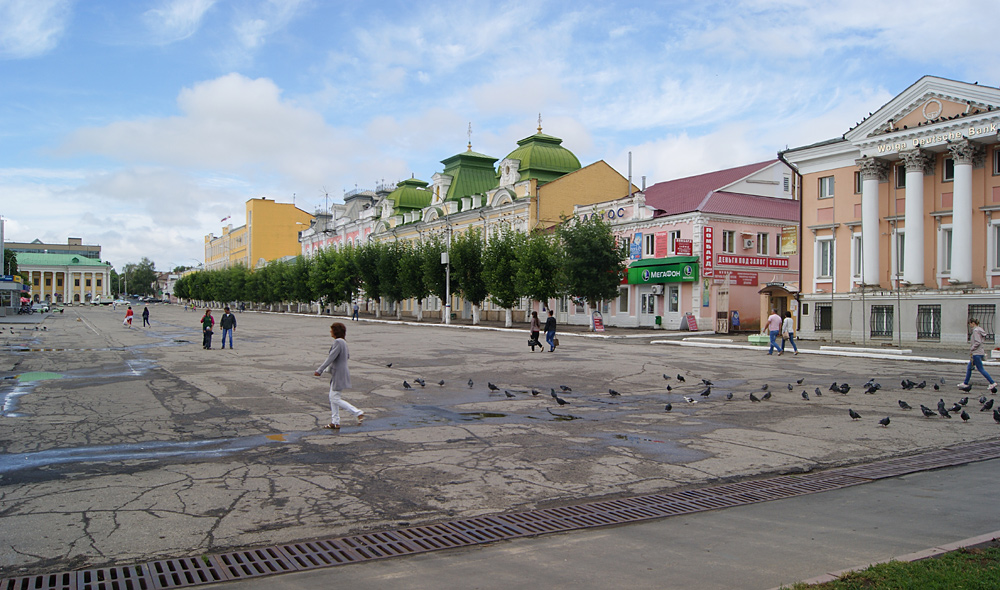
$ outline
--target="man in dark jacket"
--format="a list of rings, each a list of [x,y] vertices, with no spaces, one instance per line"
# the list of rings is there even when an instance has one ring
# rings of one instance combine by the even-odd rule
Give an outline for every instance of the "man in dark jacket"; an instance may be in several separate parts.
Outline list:
[[[546,340],[550,347],[549,351],[552,352],[555,348],[556,321],[553,315],[553,311],[550,309],[544,326],[544,330],[546,334]]]
[[[220,326],[222,330],[222,349],[226,349],[226,340],[228,334],[230,349],[233,349],[233,333],[237,324],[235,316],[231,312],[228,306],[224,308],[224,313],[220,319]]]

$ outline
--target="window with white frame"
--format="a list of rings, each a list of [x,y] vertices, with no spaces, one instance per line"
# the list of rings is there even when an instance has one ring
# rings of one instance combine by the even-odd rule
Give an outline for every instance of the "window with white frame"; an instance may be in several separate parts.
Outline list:
[[[629,287],[619,287],[618,306],[618,312],[626,315],[629,311]]]
[[[758,255],[765,256],[769,254],[769,234],[764,232],[758,232],[756,236],[756,251]]]
[[[942,227],[940,234],[940,242],[939,247],[940,263],[939,267],[942,274],[950,274],[952,266],[952,227]]]
[[[643,237],[644,244],[643,257],[655,257],[655,234],[651,233],[646,233]]]
[[[1000,148],[994,148],[993,153],[993,175],[1000,175]]]
[[[676,242],[681,239],[681,230],[671,230],[668,235],[669,253],[672,255],[676,255],[677,250],[676,246]]]
[[[819,199],[830,198],[834,197],[834,187],[835,185],[833,176],[828,176],[819,178]]]
[[[832,238],[818,238],[816,241],[816,257],[815,274],[816,278],[832,278],[832,274],[834,266],[834,251]]]
[[[944,159],[942,168],[943,170],[943,181],[954,181],[954,158],[948,157]]]
[[[724,230],[722,233],[722,238],[721,251],[725,253],[735,253],[736,232],[732,230]]]
[[[852,272],[852,277],[860,280],[862,275],[863,261],[862,233],[855,233],[852,235],[851,248]]]
[[[1000,270],[1000,223],[994,222],[990,227],[990,236],[992,240],[992,269],[996,271]]]
[[[862,176],[860,171],[854,171],[854,194],[862,194]]]
[[[894,248],[895,246],[895,254],[894,258],[895,266],[894,275],[901,276],[905,271],[905,230],[897,230]]]
[[[783,175],[783,192],[788,194],[791,190],[791,180],[790,176],[786,174],[787,175]]]
[[[905,188],[906,184],[906,169],[905,165],[899,164],[894,166],[895,188],[900,189]]]

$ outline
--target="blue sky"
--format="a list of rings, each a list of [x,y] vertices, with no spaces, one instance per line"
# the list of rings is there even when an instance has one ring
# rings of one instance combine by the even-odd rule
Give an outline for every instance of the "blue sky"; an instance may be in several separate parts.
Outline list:
[[[647,176],[647,184],[773,158],[778,150],[836,137],[926,74],[997,87],[1000,73],[984,3],[968,1],[899,3],[844,0],[657,2],[574,1],[482,2],[408,2],[293,0],[0,0],[0,214],[6,221],[6,240],[64,242],[70,236],[103,246],[103,256],[118,268],[147,255],[161,270],[202,261],[204,235],[220,232],[224,216],[241,225],[246,199],[264,196],[314,211],[326,193],[339,202],[344,190],[415,176],[427,180],[442,169],[440,161],[465,149],[470,122],[474,149],[501,159],[536,129],[539,113],[545,133],[560,137],[585,165],[603,159],[625,175],[629,150],[633,153],[633,177]]]

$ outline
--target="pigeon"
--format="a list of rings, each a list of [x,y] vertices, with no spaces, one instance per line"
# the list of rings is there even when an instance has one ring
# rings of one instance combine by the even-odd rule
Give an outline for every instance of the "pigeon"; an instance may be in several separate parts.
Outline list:
[[[845,382],[839,386],[838,391],[842,394],[846,394],[850,391],[851,387],[848,383]]]
[[[752,392],[749,394],[749,398],[751,402],[759,402],[762,400],[758,399]]]
[[[474,384],[473,380],[471,378],[468,380],[468,384],[469,388],[472,388]]]
[[[687,403],[692,404],[698,403],[697,400],[694,399],[688,396],[683,396],[683,398]]]
[[[951,419],[951,416],[947,409],[943,407],[939,407],[938,409],[938,413],[943,417]]]
[[[726,396],[727,401],[728,400],[732,400],[734,395],[733,392],[728,392]]]
[[[821,391],[819,387],[816,387],[814,391],[814,392],[817,396],[821,396],[822,395]]]
[[[533,396],[537,396],[541,393],[539,390],[533,388],[531,389],[531,393]]]
[[[761,398],[761,400],[767,400],[771,398],[771,394],[770,392],[766,392]]]
[[[493,384],[490,382],[488,382],[488,388],[492,391],[499,391],[499,387],[494,384]]]
[[[807,392],[803,390],[801,394],[802,398],[803,399],[808,401],[810,399],[808,394]]]
[[[916,388],[921,389],[925,388],[927,384],[925,379],[915,386]]]
[[[854,411],[853,409],[849,408],[849,414],[852,419],[853,420],[857,420],[861,418],[861,415]]]
[[[837,382],[833,382],[830,387],[829,390],[835,392],[839,390],[839,386]]]
[[[443,380],[439,380],[438,384],[439,386],[443,386],[445,383],[445,381]]]
[[[937,383],[933,384],[933,388],[935,391],[939,391],[940,389],[940,387]]]
[[[419,378],[415,379],[416,384],[417,382],[421,387],[425,387],[426,383],[422,378]]]
[[[559,406],[570,404],[568,402],[557,396],[556,395],[555,399]]]
[[[617,397],[621,395],[619,392],[613,389],[609,389],[609,393],[611,397]]]
[[[988,399],[983,405],[980,411],[987,411],[993,408],[994,403],[994,399]]]
[[[713,382],[710,380],[702,378],[701,381],[702,381],[704,385],[709,386],[709,387],[713,385]]]
[[[564,392],[572,392],[572,389],[569,387],[564,385],[560,385],[560,389]]]
[[[672,404],[668,403],[667,403],[664,408],[666,412],[670,412],[672,409]]]
[[[988,398],[985,396],[981,396],[978,401],[979,401],[980,404],[984,404],[987,400]]]
[[[408,390],[412,389],[412,387],[408,382],[404,380],[403,383],[403,385],[404,389]]]
[[[550,395],[553,399],[557,398],[557,395],[554,388],[551,388]]]
[[[939,402],[937,403],[937,407],[939,410],[944,409],[946,409],[945,403],[944,403],[943,399],[939,399]]]
[[[912,408],[908,403],[902,400],[898,400],[898,404],[901,409],[906,410],[911,410]]]
[[[761,388],[762,391],[767,391],[770,385],[765,383]]]
[[[805,378],[801,378],[797,380],[796,379],[796,384],[802,385],[801,384],[803,383],[804,379]]]
[[[891,417],[887,416],[885,417],[879,421],[879,424],[883,426],[883,427],[887,427],[890,422],[890,418]]]
[[[664,380],[668,380],[672,378],[669,375],[665,374],[663,374],[663,375]]]
[[[788,391],[792,391],[793,389],[793,385],[790,383],[787,385]]]
[[[666,388],[667,392],[672,391],[672,387],[669,385],[667,385]]]
[[[921,404],[920,408],[922,412],[925,417],[929,418],[934,416],[934,411]]]
[[[946,382],[945,378],[944,377],[940,378],[940,384],[945,384]]]
[[[994,420],[998,423],[1000,423],[1000,410],[995,409],[993,410],[993,414]]]
[[[969,414],[964,410],[963,409],[960,415],[960,416],[963,421],[964,422],[968,422],[970,418]]]
[[[706,388],[698,394],[703,397],[708,397],[711,393],[711,387],[706,387]]]
[[[963,385],[964,384],[959,384],[958,387],[960,390],[967,393],[967,392],[971,391],[971,384],[967,384]]]
[[[969,399],[968,397],[962,397],[964,398],[960,399],[958,403],[962,406],[967,406]]]
[[[685,378],[680,374],[677,375],[677,380],[680,382],[685,382]]]
[[[960,404],[956,403],[948,410],[951,412],[955,413],[963,411],[962,407]]]
[[[512,393],[507,390],[504,390],[504,394],[505,394],[507,398],[512,398],[516,397],[515,394]]]
[[[386,364],[387,369],[388,368],[391,368],[393,364],[393,363],[389,362],[391,363]]]

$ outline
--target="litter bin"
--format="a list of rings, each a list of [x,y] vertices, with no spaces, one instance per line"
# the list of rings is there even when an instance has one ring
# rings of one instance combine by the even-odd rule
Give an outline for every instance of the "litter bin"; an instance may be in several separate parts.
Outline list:
[[[654,323],[657,328],[663,327],[662,326],[662,317],[658,315],[654,317]]]

